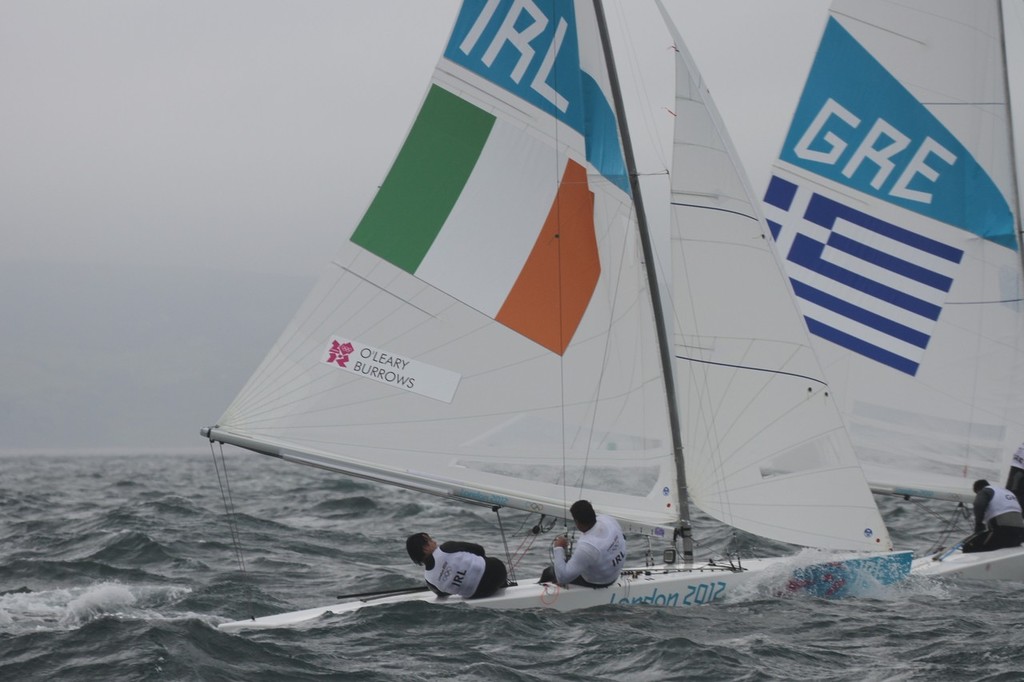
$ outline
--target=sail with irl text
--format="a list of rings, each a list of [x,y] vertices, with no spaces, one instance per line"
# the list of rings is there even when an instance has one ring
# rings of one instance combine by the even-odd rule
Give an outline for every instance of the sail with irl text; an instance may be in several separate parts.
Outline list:
[[[405,142],[359,223],[269,355],[221,420],[220,427],[278,448],[290,459],[447,496],[534,511],[563,511],[578,496],[629,525],[659,530],[679,520],[679,498],[652,305],[641,259],[629,184],[593,7],[588,3],[471,2],[464,3]]]

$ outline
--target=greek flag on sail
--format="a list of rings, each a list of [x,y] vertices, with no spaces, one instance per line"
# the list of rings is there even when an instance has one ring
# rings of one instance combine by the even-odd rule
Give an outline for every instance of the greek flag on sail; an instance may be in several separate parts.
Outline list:
[[[868,214],[775,175],[765,195],[765,210],[772,233],[787,261],[787,268],[811,333],[907,374],[915,375],[964,251]]]

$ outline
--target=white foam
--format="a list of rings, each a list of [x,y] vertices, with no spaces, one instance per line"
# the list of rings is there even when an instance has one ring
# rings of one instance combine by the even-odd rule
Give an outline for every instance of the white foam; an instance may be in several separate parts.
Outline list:
[[[203,617],[192,613],[168,612],[166,607],[175,603],[191,592],[189,588],[174,586],[125,585],[117,582],[103,582],[84,587],[64,588],[24,593],[14,593],[0,596],[0,631],[12,633],[45,630],[69,630],[78,628],[91,621],[105,617],[114,617],[125,620],[177,620]]]

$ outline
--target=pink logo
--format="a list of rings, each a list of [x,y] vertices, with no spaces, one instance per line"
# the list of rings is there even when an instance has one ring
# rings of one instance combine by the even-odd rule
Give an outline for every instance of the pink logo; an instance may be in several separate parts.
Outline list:
[[[336,340],[334,340],[329,351],[329,356],[326,362],[331,363],[335,363],[339,366],[345,368],[349,360],[349,355],[354,351],[354,347],[350,342],[340,343]]]

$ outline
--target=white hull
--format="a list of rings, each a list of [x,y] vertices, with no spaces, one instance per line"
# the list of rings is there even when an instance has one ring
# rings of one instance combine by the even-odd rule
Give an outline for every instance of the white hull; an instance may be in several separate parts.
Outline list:
[[[911,574],[932,577],[941,577],[996,580],[1024,581],[1024,546],[991,551],[964,554],[960,549],[947,555],[945,552],[913,560]]]
[[[518,586],[506,588],[490,598],[469,600],[458,597],[439,598],[429,591],[368,597],[304,610],[220,624],[218,629],[229,632],[251,629],[274,629],[309,624],[328,616],[356,612],[364,607],[418,601],[441,605],[464,604],[468,606],[504,609],[546,608],[568,611],[612,604],[686,607],[724,600],[746,588],[755,594],[763,588],[767,593],[806,592],[820,597],[845,596],[870,588],[899,581],[906,576],[910,565],[910,552],[900,552],[880,555],[847,555],[833,558],[827,563],[815,562],[799,557],[743,560],[741,567],[709,564],[688,568],[680,565],[662,565],[646,568],[627,569],[613,586],[598,589],[523,582]]]

